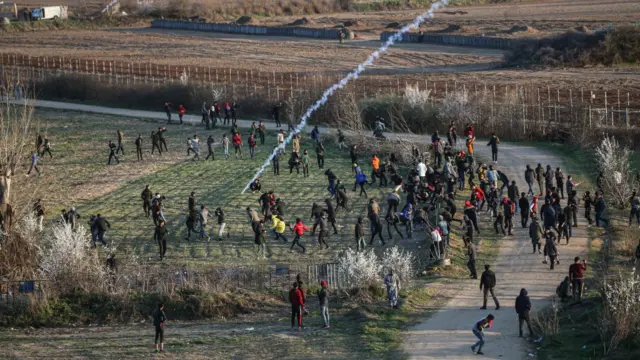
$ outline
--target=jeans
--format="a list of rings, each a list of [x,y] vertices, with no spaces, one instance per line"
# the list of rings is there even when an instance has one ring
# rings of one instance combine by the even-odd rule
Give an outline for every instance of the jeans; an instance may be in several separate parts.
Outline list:
[[[206,231],[206,224],[201,224],[200,229],[200,237],[203,238],[209,238],[209,237]]]
[[[329,315],[329,311],[328,306],[322,306],[321,309],[321,313],[323,321],[325,326],[329,326],[329,321],[330,319]]]
[[[609,221],[608,220],[603,218],[603,212],[597,212],[596,210],[595,215],[595,217],[596,227],[600,227],[600,222],[604,223],[603,224],[603,227],[607,227],[609,225]]]
[[[254,155],[255,149],[254,147],[249,147],[249,151],[251,159],[253,159]]]
[[[291,249],[292,251],[295,245],[296,245],[302,248],[304,254],[306,252],[306,248],[300,243],[301,235],[295,235],[295,236],[291,245],[290,251]]]
[[[529,188],[527,196],[533,196],[535,195],[534,184],[532,183],[526,183],[528,184],[528,188]]]
[[[526,321],[530,336],[535,336],[531,327],[531,323],[529,313],[528,311],[518,315],[519,323],[519,334],[521,338],[523,335],[522,326],[525,321]]]
[[[573,297],[574,301],[579,302],[581,301],[581,298],[584,286],[583,279],[573,279],[572,283],[573,287]]]
[[[357,251],[364,250],[366,244],[364,235],[362,236],[357,239]]]
[[[484,336],[483,332],[477,330],[476,328],[472,329],[473,334],[479,339],[473,346],[474,350],[476,347],[478,352],[480,352],[481,351],[484,344]]]
[[[229,149],[227,144],[225,147],[224,145],[224,155],[225,159],[228,159],[229,155]]]

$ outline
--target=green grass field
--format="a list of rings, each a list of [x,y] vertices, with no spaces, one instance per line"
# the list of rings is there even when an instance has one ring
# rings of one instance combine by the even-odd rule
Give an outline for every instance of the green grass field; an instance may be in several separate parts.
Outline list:
[[[216,148],[216,161],[193,161],[186,155],[186,139],[196,134],[201,138],[201,155],[207,155],[204,142],[209,134],[214,134],[218,145],[225,128],[207,132],[201,127],[171,125],[166,135],[170,152],[151,158],[149,134],[163,123],[133,118],[121,118],[74,112],[38,111],[41,133],[48,135],[52,142],[54,158],[46,157],[41,163],[43,172],[41,177],[30,176],[24,188],[42,195],[48,209],[47,222],[57,221],[60,209],[76,206],[85,225],[90,214],[100,213],[111,222],[112,228],[106,235],[107,241],[116,245],[118,256],[134,254],[151,267],[170,272],[183,267],[202,269],[209,266],[234,265],[286,264],[295,269],[311,264],[334,262],[340,251],[354,246],[353,225],[357,216],[366,214],[367,199],[352,192],[351,165],[347,150],[341,151],[327,141],[326,168],[331,168],[349,189],[352,212],[338,212],[339,235],[330,235],[330,250],[319,250],[310,235],[302,241],[309,249],[304,256],[296,249],[290,254],[288,244],[273,241],[273,235],[269,234],[267,260],[262,260],[256,255],[250,226],[245,212],[247,206],[258,207],[258,194],[240,192],[275,145],[276,135],[269,132],[265,146],[258,146],[255,159],[222,158],[220,148]],[[289,332],[288,306],[279,290],[265,290],[265,305],[253,306],[250,314],[209,323],[171,321],[168,333],[168,358],[218,358],[222,359],[297,358],[401,358],[402,332],[410,325],[422,319],[446,300],[430,284],[435,281],[451,281],[466,276],[466,253],[459,235],[458,225],[454,223],[449,255],[453,266],[434,269],[400,294],[404,304],[399,311],[388,309],[382,299],[365,305],[342,298],[332,305],[332,331],[318,330],[321,320],[314,296],[310,295],[311,316],[306,319],[309,330],[302,333]],[[146,324],[33,330],[25,332],[0,331],[9,356],[48,356],[54,351],[59,356],[85,358],[101,356],[124,358],[139,358],[150,352],[150,325]],[[285,217],[288,223],[300,217],[311,226],[310,211],[312,202],[322,203],[328,193],[326,176],[318,169],[313,155],[313,165],[309,179],[288,171],[286,158],[282,160],[280,177],[274,176],[270,166],[261,178],[264,190],[272,190],[287,203]],[[198,204],[206,204],[212,212],[218,205],[226,211],[229,236],[222,241],[212,240],[208,243],[193,236],[190,242],[184,241],[187,200],[190,191],[197,191]],[[152,238],[153,222],[143,214],[140,193],[146,184],[167,197],[165,213],[171,233],[166,262],[158,261],[157,246]],[[125,133],[125,155],[119,165],[107,166],[107,141],[115,138],[117,128]],[[500,236],[482,236],[479,262],[491,262],[498,253]],[[412,240],[394,238],[393,243],[419,254],[424,253],[425,232],[417,232]],[[135,157],[133,141],[139,132],[145,139],[145,161],[139,162]],[[383,205],[390,189],[371,186],[366,191]],[[363,169],[370,172],[368,161],[371,154],[361,154]],[[310,139],[303,138],[302,148],[313,152]],[[469,194],[468,190],[458,194],[460,204]],[[107,250],[98,246],[99,257],[106,257]],[[249,129],[240,129],[244,139]],[[488,225],[482,222],[481,227],[488,231]],[[384,250],[376,243],[376,252]]]

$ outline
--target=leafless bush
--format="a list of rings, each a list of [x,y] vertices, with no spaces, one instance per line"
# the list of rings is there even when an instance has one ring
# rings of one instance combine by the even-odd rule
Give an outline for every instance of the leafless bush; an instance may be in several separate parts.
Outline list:
[[[447,93],[437,109],[438,119],[447,124],[452,122],[460,125],[464,125],[468,123],[477,123],[479,118],[477,110],[469,92],[465,90],[455,90]]]
[[[620,145],[616,139],[605,135],[604,139],[596,149],[596,162],[599,169],[603,174],[601,185],[605,200],[613,206],[621,209],[625,207],[627,201],[636,185],[635,177],[630,168],[630,160],[631,150]]]
[[[430,106],[429,101],[431,90],[420,90],[418,85],[407,85],[404,93],[403,98],[404,102],[410,106],[419,108],[424,109]]]
[[[603,308],[599,316],[598,330],[599,330],[603,348],[605,355],[611,354],[618,346],[621,342],[630,336],[634,336],[640,329],[640,309],[637,305],[640,300],[640,281],[637,276],[634,268],[631,273],[619,274],[617,279],[611,280],[606,279],[600,290],[604,301]]]
[[[553,297],[552,300],[551,306],[545,308],[531,316],[532,326],[543,338],[551,338],[558,333],[560,325],[560,317],[559,315],[561,308],[557,297]]]
[[[70,225],[66,224],[57,224],[52,227],[52,233],[41,248],[40,255],[41,260],[40,265],[43,277],[50,281],[51,289],[61,294],[67,294],[77,290],[82,290],[87,293],[104,291],[106,283],[106,269],[104,265],[99,259],[96,252],[90,249],[90,237],[83,225],[73,230]]]

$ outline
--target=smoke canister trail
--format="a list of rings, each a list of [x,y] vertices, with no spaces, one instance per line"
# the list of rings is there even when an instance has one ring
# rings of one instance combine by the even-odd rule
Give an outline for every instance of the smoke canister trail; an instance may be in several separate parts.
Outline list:
[[[436,10],[447,5],[449,0],[441,0],[432,4],[428,10],[414,19],[411,23],[406,25],[391,36],[387,40],[382,46],[375,51],[362,63],[358,65],[356,69],[338,82],[326,90],[318,101],[308,108],[301,118],[299,123],[293,131],[288,135],[283,143],[278,145],[245,187],[241,193],[245,193],[248,189],[253,181],[260,176],[269,165],[277,152],[283,150],[291,141],[294,135],[302,131],[306,125],[309,118],[318,108],[326,103],[331,95],[336,91],[346,86],[350,81],[358,78],[361,73],[385,52],[395,43],[401,39],[403,35],[413,29],[418,28],[421,23],[428,19],[433,17]]]

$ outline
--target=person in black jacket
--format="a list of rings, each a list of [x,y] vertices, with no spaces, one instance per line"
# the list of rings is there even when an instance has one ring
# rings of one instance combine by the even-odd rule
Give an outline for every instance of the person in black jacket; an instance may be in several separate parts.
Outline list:
[[[588,222],[588,227],[590,227],[591,226],[593,221],[591,217],[591,208],[593,204],[593,199],[590,194],[590,191],[586,191],[584,196],[583,197],[584,206],[585,210],[585,215],[584,215]]]
[[[214,159],[215,161],[215,154],[213,149],[213,145],[215,142],[215,141],[212,135],[209,135],[206,142],[208,149],[208,154],[206,158],[205,157],[205,161],[209,159],[210,156],[213,162]]]
[[[106,243],[104,239],[104,235],[107,230],[111,227],[110,223],[103,217],[99,214],[96,215],[95,223],[97,234],[97,240],[101,242],[106,247]],[[95,247],[95,243],[94,241],[94,245]]]
[[[151,201],[153,198],[153,194],[149,187],[149,185],[146,185],[144,190],[143,190],[141,194],[141,198],[143,201],[143,208],[145,215],[145,217],[149,217],[151,212]]]
[[[162,147],[164,147],[164,151],[168,151],[166,140],[164,136],[164,133],[168,130],[165,128],[159,127],[157,131],[157,133],[159,144]]]
[[[535,178],[533,169],[531,169],[530,165],[526,165],[525,176],[525,180],[527,184],[529,189],[527,195],[529,196],[533,196],[535,195],[534,188],[534,178]]]
[[[519,323],[519,337],[523,337],[522,324],[526,321],[531,338],[535,336],[531,327],[530,316],[531,306],[531,302],[528,296],[528,292],[525,288],[521,288],[520,294],[515,301],[515,310],[518,315]]]
[[[609,223],[609,221],[608,220],[603,218],[603,215],[606,209],[606,205],[602,196],[600,192],[596,192],[596,196],[594,202],[595,217],[596,227],[600,227],[600,222],[603,222],[603,227],[607,227]]]
[[[112,158],[113,159],[115,159],[117,165],[118,163],[119,165],[119,160],[116,155],[116,150],[117,148],[115,144],[111,141],[109,141],[108,144],[109,150],[109,154],[108,161],[107,165],[111,165]]]
[[[507,187],[508,195],[509,198],[514,205],[515,203],[515,211],[518,211],[519,207],[518,200],[519,190],[517,186],[515,181],[512,181],[510,185]]]
[[[327,213],[327,219],[328,221],[331,225],[334,230],[334,234],[338,234],[337,228],[336,225],[336,212],[329,198],[326,198],[325,201],[326,206],[327,206],[323,211]]]
[[[164,259],[166,253],[167,243],[167,235],[168,233],[165,224],[164,220],[160,220],[155,230],[154,234],[154,238],[158,243],[159,249],[160,261]]]
[[[151,135],[152,149],[151,154],[153,155],[155,150],[157,149],[158,150],[158,154],[161,155],[162,151],[162,149],[160,146],[159,138],[157,133],[154,131],[152,131]]]
[[[192,191],[188,199],[188,210],[191,211],[195,211],[196,202],[195,193],[196,192]]]
[[[135,141],[137,158],[139,160],[143,160],[142,145],[143,139],[142,141],[142,136],[139,134]]]
[[[559,254],[557,248],[555,240],[556,238],[552,231],[549,230],[545,232],[545,242],[544,251],[545,259],[542,263],[547,264],[547,257],[550,262],[550,270],[554,270],[554,266],[557,262],[559,265],[559,260],[557,260]]]
[[[492,155],[492,159],[494,163],[497,163],[498,157],[498,145],[500,142],[499,138],[497,137],[495,133],[492,133],[492,135],[487,145],[487,146],[491,146]]]
[[[535,177],[537,181],[539,188],[539,196],[543,196],[543,189],[544,189],[543,185],[543,181],[545,177],[544,174],[544,169],[540,163],[539,162],[537,166],[535,169]]]
[[[164,304],[160,303],[157,309],[153,312],[152,316],[153,320],[153,324],[155,328],[155,352],[164,352],[164,327],[166,319],[166,316],[164,312]]]
[[[496,310],[499,310],[500,308],[499,302],[494,292],[494,288],[496,284],[496,278],[494,272],[490,270],[490,265],[486,264],[485,267],[485,271],[482,273],[480,281],[480,290],[483,291],[483,306],[481,309],[485,310],[487,303],[488,293],[490,293],[494,301],[496,306]]]
[[[527,225],[529,218],[530,210],[529,208],[530,204],[524,192],[521,193],[521,197],[518,202],[518,203],[520,210],[522,227],[527,229]]]

